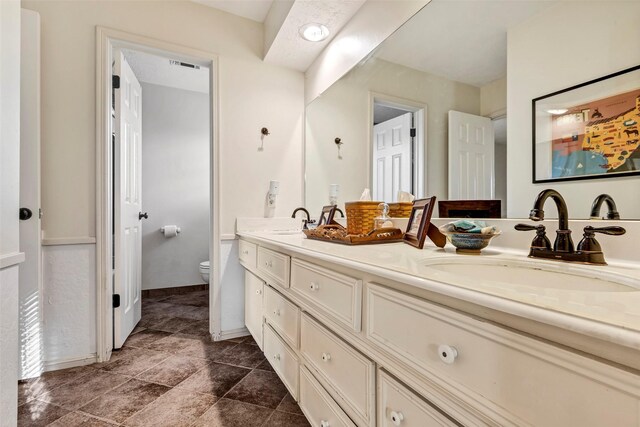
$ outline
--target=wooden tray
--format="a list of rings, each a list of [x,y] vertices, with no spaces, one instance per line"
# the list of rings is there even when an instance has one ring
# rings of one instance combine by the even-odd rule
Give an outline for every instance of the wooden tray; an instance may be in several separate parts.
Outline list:
[[[356,245],[403,242],[403,233],[401,229],[395,228],[381,228],[362,235],[347,234],[347,230],[342,226],[338,224],[332,224],[328,225],[321,225],[314,229],[303,230],[304,234],[310,239],[349,245]]]

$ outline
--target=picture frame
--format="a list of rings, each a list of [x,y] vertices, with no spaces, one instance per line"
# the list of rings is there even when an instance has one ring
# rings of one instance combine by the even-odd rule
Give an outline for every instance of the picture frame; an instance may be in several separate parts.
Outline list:
[[[320,216],[318,220],[317,226],[323,225],[327,225],[332,224],[337,207],[336,205],[327,205],[322,208],[322,211]]]
[[[541,183],[620,177],[640,175],[640,65],[630,68],[539,97],[532,100],[532,152],[533,156],[532,183]]]
[[[431,217],[434,209],[436,198],[435,196],[429,198],[416,200],[414,203],[408,222],[406,231],[403,238],[405,242],[422,250],[426,239]]]

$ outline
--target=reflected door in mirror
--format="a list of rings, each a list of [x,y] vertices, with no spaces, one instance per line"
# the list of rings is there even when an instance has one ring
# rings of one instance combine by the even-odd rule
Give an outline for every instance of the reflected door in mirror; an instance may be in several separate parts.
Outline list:
[[[373,144],[373,199],[388,202],[397,202],[398,191],[413,192],[411,187],[412,181],[412,146],[411,129],[412,113],[407,113],[401,116],[374,125],[373,130],[374,139]]]

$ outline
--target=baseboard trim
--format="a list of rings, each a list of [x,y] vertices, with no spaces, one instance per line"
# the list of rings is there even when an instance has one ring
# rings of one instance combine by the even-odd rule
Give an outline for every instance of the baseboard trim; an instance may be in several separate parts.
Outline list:
[[[235,329],[226,331],[221,331],[219,335],[214,337],[214,341],[221,341],[236,338],[242,337],[250,335],[249,330],[245,327]]]
[[[44,362],[43,372],[53,371],[75,367],[88,365],[97,362],[97,356],[98,355],[94,354],[86,356],[54,360]]]

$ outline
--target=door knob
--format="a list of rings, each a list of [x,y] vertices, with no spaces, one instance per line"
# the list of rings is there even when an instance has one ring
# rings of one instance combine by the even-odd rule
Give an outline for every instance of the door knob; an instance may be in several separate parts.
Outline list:
[[[148,214],[146,211],[145,213],[139,212],[139,220],[143,219],[141,218],[148,219]]]
[[[25,221],[23,220],[27,220],[31,218],[33,214],[31,210],[28,208],[24,208],[24,207],[19,209],[19,219]]]

